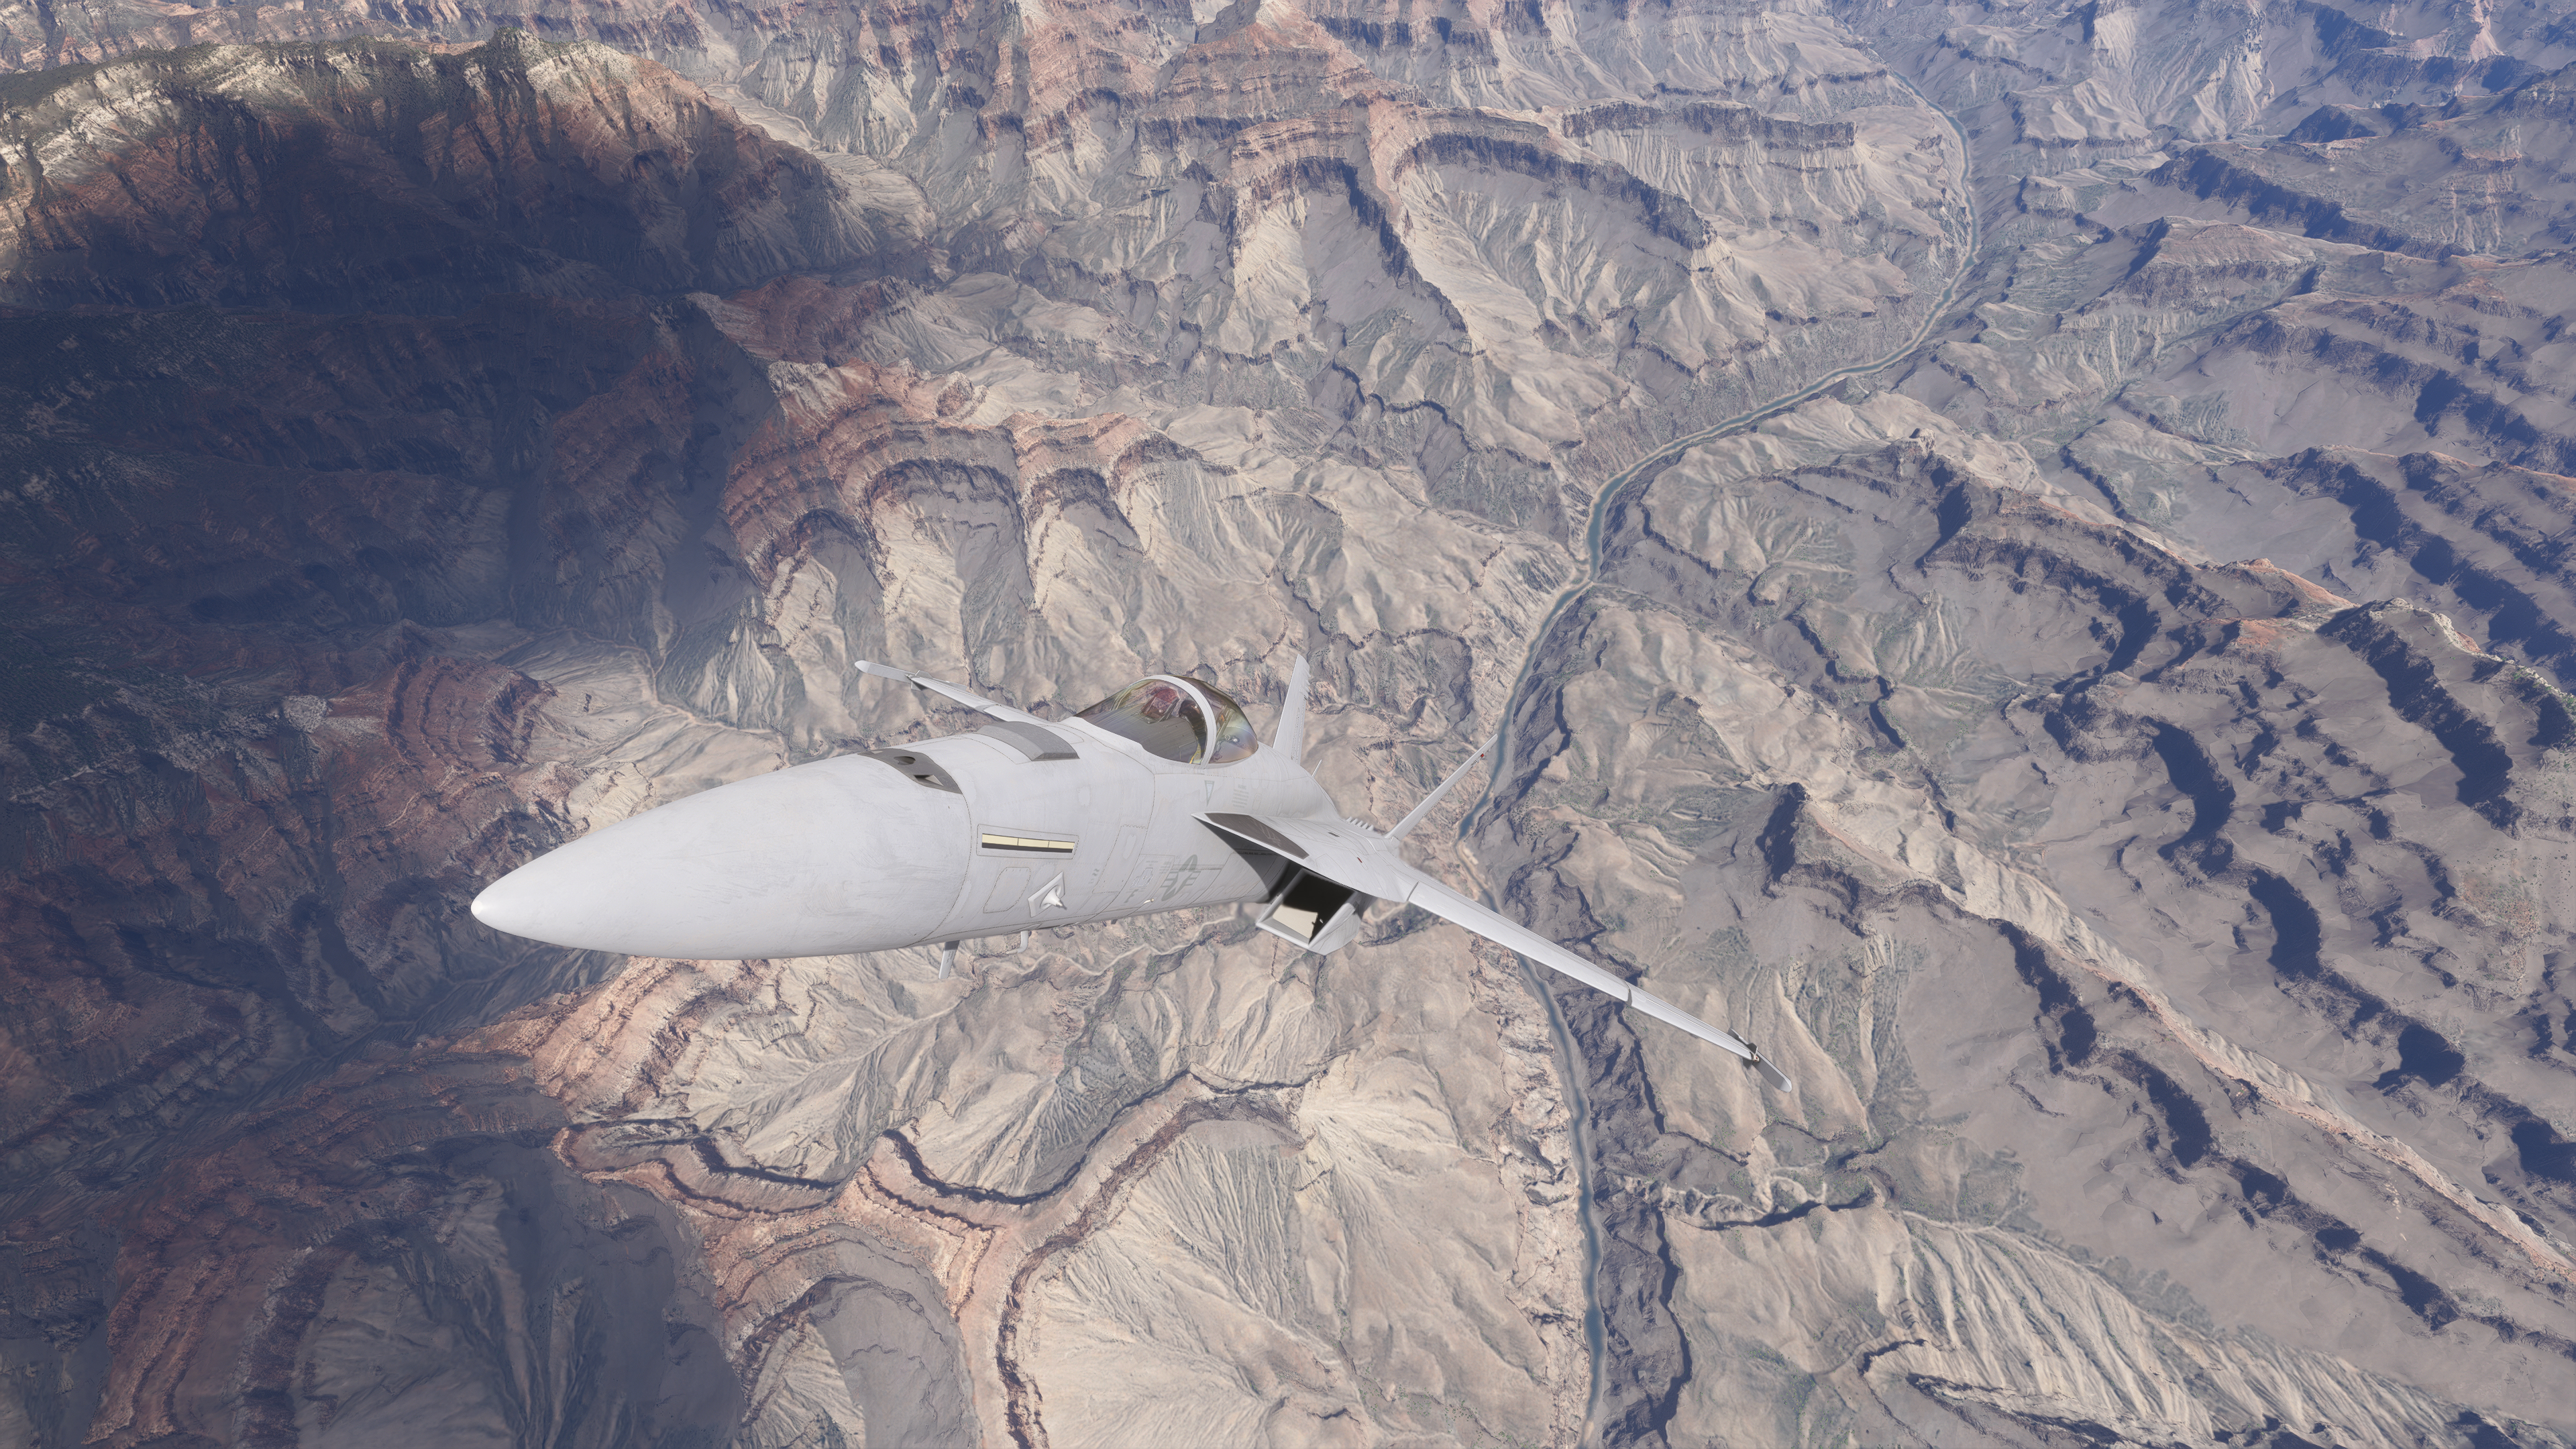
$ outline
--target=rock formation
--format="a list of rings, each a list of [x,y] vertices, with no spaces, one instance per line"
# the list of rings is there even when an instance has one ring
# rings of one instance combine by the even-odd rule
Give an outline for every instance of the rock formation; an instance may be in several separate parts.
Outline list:
[[[2566,977],[2576,870],[2576,606],[2561,558],[2576,496],[2561,367],[2575,11],[2564,6],[1607,4],[814,7],[0,5],[0,781],[0,1105],[0,1443],[138,1445],[2151,1444],[2566,1445],[2576,1433],[2576,1010]],[[1497,725],[1502,762],[1417,836],[1436,868],[1784,1061],[1800,1096],[1407,912],[1330,958],[1303,957],[1223,911],[980,947],[944,982],[925,956],[723,963],[602,959],[497,937],[463,910],[478,884],[567,836],[729,778],[968,723],[850,673],[888,657],[1057,713],[1153,667],[1197,669],[1265,703],[1303,652],[1319,677],[1309,754],[1348,810],[1399,811]]]

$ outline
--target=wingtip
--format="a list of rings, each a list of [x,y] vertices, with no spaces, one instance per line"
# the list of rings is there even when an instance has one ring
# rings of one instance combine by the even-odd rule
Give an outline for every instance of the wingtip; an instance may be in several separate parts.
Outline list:
[[[1756,1055],[1748,1063],[1770,1088],[1785,1095],[1796,1095],[1795,1083],[1782,1071],[1766,1059]]]

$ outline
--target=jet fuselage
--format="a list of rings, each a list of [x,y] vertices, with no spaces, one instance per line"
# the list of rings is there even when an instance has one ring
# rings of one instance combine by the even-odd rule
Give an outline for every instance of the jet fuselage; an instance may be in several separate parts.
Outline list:
[[[939,942],[943,978],[961,941],[1185,908],[1262,901],[1257,926],[1318,954],[1349,944],[1373,902],[1416,905],[1743,1059],[1776,1091],[1792,1083],[1749,1043],[1540,936],[1409,864],[1402,840],[1496,745],[1491,739],[1389,830],[1337,818],[1332,800],[1300,762],[1308,671],[1300,659],[1272,744],[1260,745],[1239,704],[1203,679],[1149,675],[1070,719],[1046,720],[927,677],[862,660],[857,668],[975,708],[988,722],[959,734],[811,763],[713,789],[587,834],[509,873],[473,901],[474,916],[499,930],[567,946],[681,960],[854,955]]]
[[[1078,719],[1030,725],[1006,720],[904,746],[810,763],[713,789],[603,828],[549,853],[492,885],[475,903],[475,915],[499,929],[560,944],[674,958],[855,954],[1103,921],[1170,909],[1258,901],[1272,890],[1283,868],[1192,818],[1206,812],[1332,819],[1332,800],[1307,771],[1266,745],[1229,764],[1176,763]]]

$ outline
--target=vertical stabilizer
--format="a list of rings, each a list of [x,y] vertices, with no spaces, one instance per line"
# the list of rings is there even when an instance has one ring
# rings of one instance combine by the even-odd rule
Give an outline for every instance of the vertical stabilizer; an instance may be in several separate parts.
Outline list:
[[[1293,763],[1302,765],[1302,748],[1311,673],[1306,659],[1301,653],[1296,659],[1272,745],[1273,749],[1283,754]]]
[[[1500,736],[1499,731],[1437,785],[1417,806],[1385,835],[1391,840],[1400,840],[1425,818],[1467,773],[1487,758],[1498,744]]]

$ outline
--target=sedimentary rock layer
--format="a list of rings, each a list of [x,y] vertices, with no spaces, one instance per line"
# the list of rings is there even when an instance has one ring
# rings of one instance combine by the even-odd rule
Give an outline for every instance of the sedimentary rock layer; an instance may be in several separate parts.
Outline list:
[[[3,6],[0,594],[5,810],[0,1432],[37,1443],[1102,1444],[2566,1443],[2571,1342],[2569,621],[2558,75],[2576,28],[2548,7],[1994,6],[1009,7],[362,9]],[[1760,1041],[1803,1085],[1797,1098],[1405,913],[1320,961],[1217,913],[973,948],[950,981],[921,959],[623,962],[509,942],[463,912],[475,886],[566,836],[731,777],[967,723],[849,674],[853,657],[901,659],[1043,712],[1071,710],[1148,668],[1203,670],[1267,711],[1298,652],[1317,666],[1310,759],[1347,809],[1388,819],[1497,724],[1502,764],[1420,832],[1424,859],[1619,972]]]

